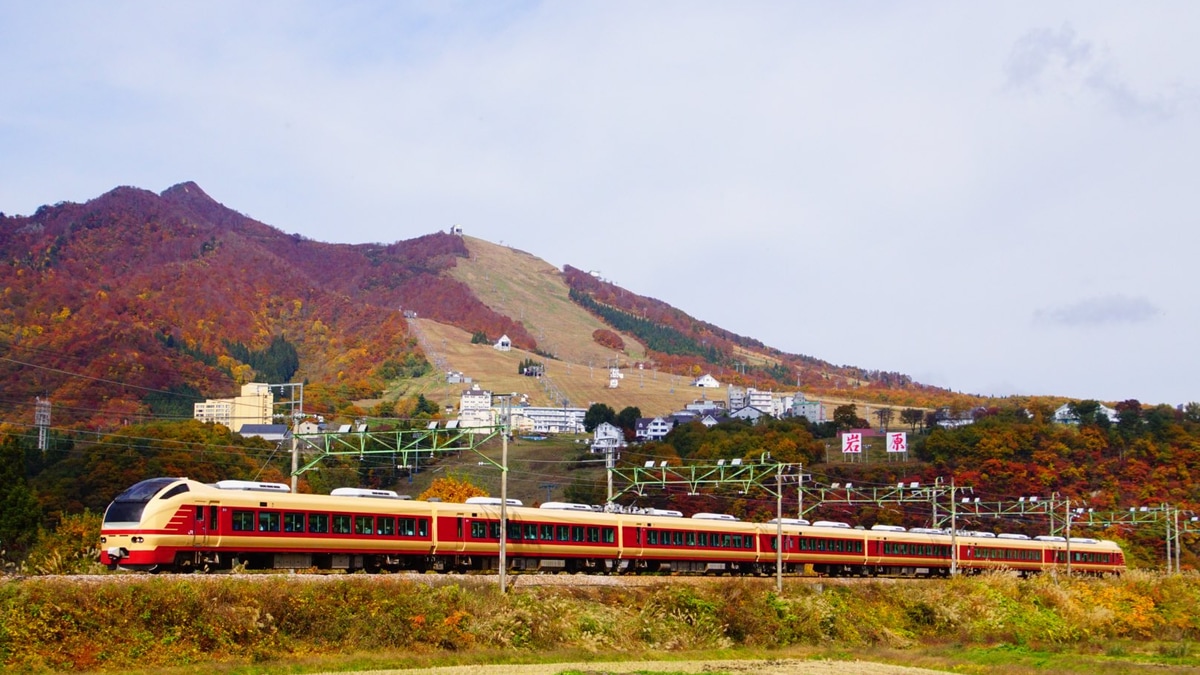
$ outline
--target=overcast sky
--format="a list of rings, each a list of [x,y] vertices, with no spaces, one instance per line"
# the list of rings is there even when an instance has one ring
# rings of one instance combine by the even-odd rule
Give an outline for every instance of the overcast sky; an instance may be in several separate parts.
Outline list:
[[[193,179],[217,201],[280,229],[330,243],[393,242],[460,225],[466,234],[519,248],[557,265],[570,264],[780,349],[849,365],[907,373],[922,382],[978,394],[1038,394],[1175,404],[1200,399],[1197,197],[1200,192],[1200,4],[1184,2],[584,2],[1,2],[0,20],[0,212],[30,215],[40,204],[91,199],[121,184],[157,191]]]

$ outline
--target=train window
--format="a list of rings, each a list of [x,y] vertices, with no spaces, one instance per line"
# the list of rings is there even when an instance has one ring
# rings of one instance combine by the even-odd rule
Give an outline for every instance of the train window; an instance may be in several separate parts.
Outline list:
[[[335,534],[347,534],[351,533],[351,515],[334,514],[332,521],[332,532]]]
[[[496,522],[489,522],[489,530],[490,538],[498,540],[500,536],[500,525],[498,521]]]
[[[519,541],[522,537],[522,533],[521,524],[519,523],[507,522],[507,536],[510,541]]]
[[[571,538],[573,542],[584,542],[584,526],[571,526]]]
[[[196,522],[202,522],[204,519],[204,506],[201,505],[196,507],[195,518]]]
[[[369,516],[354,516],[354,533],[360,535],[372,535],[374,528],[373,517]]]
[[[532,541],[538,539],[538,526],[535,524],[527,524],[525,528],[524,539]]]
[[[556,540],[562,542],[569,541],[569,526],[565,525],[558,525],[556,529]]]
[[[689,546],[696,546],[696,533],[693,531],[688,531],[686,539],[686,544]]]
[[[754,545],[753,536],[748,535],[743,538],[743,548],[748,549],[753,549]],[[785,537],[785,548],[789,548],[788,544],[790,539],[786,538]]]
[[[486,537],[486,523],[478,521],[471,521],[470,525],[471,527],[471,537],[474,538],[481,539]]]
[[[377,533],[382,536],[394,536],[396,533],[396,520],[392,517],[377,517],[376,521],[378,530]]]
[[[320,514],[314,513],[309,515],[308,530],[311,533],[327,533],[329,530],[329,516],[326,514]]]
[[[677,546],[683,546],[683,531],[675,531],[672,535],[672,543]]]
[[[609,527],[605,527],[603,530],[603,543],[615,543],[615,528]]]
[[[709,534],[706,532],[701,532],[699,535],[699,546],[704,547],[709,547]]]
[[[657,545],[659,542],[658,531],[654,530],[649,530],[647,534],[647,543],[650,545]]]
[[[283,516],[283,526],[285,532],[305,532],[305,514],[296,512],[286,512]]]
[[[600,543],[600,532],[598,527],[587,527],[587,541],[590,543]]]
[[[731,547],[732,537],[727,534],[722,536],[722,547],[727,548]]]
[[[415,526],[418,522],[414,519],[408,518],[400,518],[399,523],[398,534],[402,536],[414,536],[415,532]]]
[[[268,532],[276,532],[280,531],[280,513],[271,511],[261,511],[259,514],[259,531]]]
[[[189,488],[186,483],[182,483],[177,485],[164,493],[159,499],[168,499],[179,494],[189,492]]]
[[[429,521],[426,519],[420,519],[417,524],[418,526],[418,536],[423,537],[427,537],[429,533]]]
[[[254,531],[254,512],[250,511],[241,511],[235,510],[232,514],[232,529],[235,531]]]
[[[540,530],[540,539],[544,541],[553,541],[554,537],[553,531],[554,527],[553,525],[541,525]]]

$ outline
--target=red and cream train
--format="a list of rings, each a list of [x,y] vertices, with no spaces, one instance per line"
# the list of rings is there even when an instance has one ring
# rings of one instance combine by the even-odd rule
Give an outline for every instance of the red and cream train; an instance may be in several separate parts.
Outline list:
[[[470,571],[496,569],[499,563],[500,506],[494,498],[464,504],[401,499],[393,492],[342,488],[329,495],[293,494],[282,484],[229,481],[207,484],[183,478],[154,478],[140,482],[116,497],[106,510],[101,535],[101,561],[110,567],[150,571],[175,571],[230,568],[236,564],[254,568]],[[723,514],[695,514],[689,519],[674,511],[648,510],[636,513],[604,513],[583,505],[552,502],[530,509],[511,502],[507,510],[506,561],[512,570],[616,573],[681,571],[693,573],[774,574],[778,523],[744,522]],[[950,572],[953,546],[957,546],[957,565],[964,573],[1000,568],[1024,573],[1066,568],[1068,551],[1073,571],[1094,574],[1119,573],[1125,569],[1124,555],[1115,543],[1095,539],[959,533],[956,537],[934,530],[891,528],[856,529],[843,524],[784,519],[782,559],[785,573],[813,572],[825,575],[944,576]]]

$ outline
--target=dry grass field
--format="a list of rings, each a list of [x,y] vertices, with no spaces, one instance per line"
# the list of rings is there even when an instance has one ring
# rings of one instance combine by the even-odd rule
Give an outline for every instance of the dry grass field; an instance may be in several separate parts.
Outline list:
[[[563,405],[562,395],[566,397],[570,407],[586,407],[596,402],[606,403],[618,411],[627,406],[637,406],[647,415],[663,414],[676,410],[705,395],[722,399],[726,398],[726,391],[690,387],[690,378],[656,371],[631,368],[628,361],[622,360],[623,377],[617,389],[608,389],[609,369],[605,363],[548,359],[520,350],[501,352],[486,344],[471,344],[471,336],[461,329],[419,318],[411,322],[425,335],[427,344],[450,369],[463,372],[483,388],[496,393],[528,394],[531,405]],[[442,373],[439,381],[422,393],[440,403],[457,405],[461,390],[471,385],[447,385]],[[518,375],[518,366],[526,357],[545,362],[547,381]]]
[[[593,341],[591,335],[596,329],[608,328],[605,324],[571,301],[560,270],[525,252],[470,237],[463,237],[472,256],[467,260],[460,260],[450,275],[471,287],[482,302],[491,308],[524,324],[529,333],[538,341],[540,349],[568,362],[601,366],[611,363],[617,354]],[[622,364],[645,359],[644,348],[631,335],[622,335],[627,350],[620,356]]]
[[[609,327],[571,301],[559,269],[525,252],[474,238],[464,238],[472,256],[459,262],[450,274],[470,286],[481,300],[491,308],[523,323],[543,351],[556,355],[554,360],[520,350],[500,352],[485,344],[471,344],[471,335],[461,329],[421,318],[409,322],[419,336],[431,362],[465,374],[481,387],[493,392],[526,395],[531,405],[565,405],[585,408],[598,401],[619,410],[634,405],[646,415],[665,415],[701,398],[726,400],[727,390],[691,387],[692,376],[659,372],[652,365],[636,366],[646,361],[645,348],[631,335],[621,334],[627,348],[621,354],[598,344],[591,337],[595,330]],[[419,380],[402,382],[403,388],[389,393],[389,397],[421,394],[443,405],[457,405],[461,391],[471,385],[447,384],[444,371]],[[528,357],[545,363],[547,377],[543,380],[518,375],[518,365]],[[774,361],[768,356],[739,348],[736,359],[756,365],[768,365]],[[609,367],[618,363],[624,376],[616,389],[609,389]],[[858,403],[858,415],[872,421],[877,406]],[[826,401],[829,415],[834,406],[853,401],[844,399]]]

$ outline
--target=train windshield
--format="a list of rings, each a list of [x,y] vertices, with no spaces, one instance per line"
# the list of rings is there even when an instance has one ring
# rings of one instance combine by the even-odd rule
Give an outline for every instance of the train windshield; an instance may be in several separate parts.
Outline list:
[[[136,523],[140,521],[145,505],[158,493],[170,484],[177,482],[180,478],[154,478],[137,483],[116,497],[106,510],[104,520],[105,524],[118,523]]]

